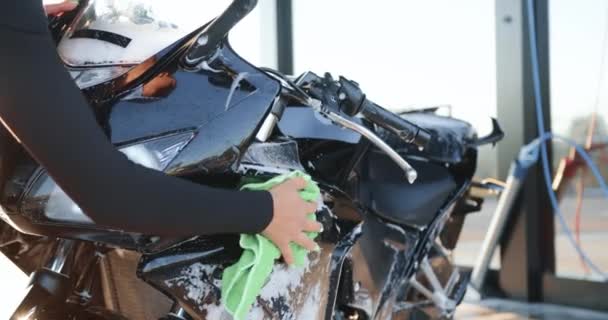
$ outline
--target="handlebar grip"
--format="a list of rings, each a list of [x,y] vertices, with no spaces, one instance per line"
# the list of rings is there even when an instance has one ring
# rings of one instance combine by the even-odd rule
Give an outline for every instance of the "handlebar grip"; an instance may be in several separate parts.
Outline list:
[[[341,111],[351,116],[361,114],[370,121],[386,129],[400,137],[405,142],[414,144],[420,148],[425,149],[432,137],[429,132],[378,105],[367,99],[357,84],[343,77],[339,78],[340,87],[338,93],[338,97]]]
[[[379,106],[367,99],[365,99],[362,104],[361,109],[361,114],[371,121],[392,132],[406,142],[414,144],[420,148],[425,149],[432,137],[429,132],[395,114]]]

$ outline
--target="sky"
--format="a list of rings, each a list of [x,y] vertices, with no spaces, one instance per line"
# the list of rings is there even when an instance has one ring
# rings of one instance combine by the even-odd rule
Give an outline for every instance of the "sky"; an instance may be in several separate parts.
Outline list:
[[[482,0],[451,1],[447,0],[402,1],[330,0],[295,1],[295,58],[297,71],[304,71],[309,68],[316,72],[330,71],[337,74],[342,74],[359,82],[369,98],[388,108],[445,104],[454,105],[454,114],[459,117],[467,116],[466,110],[476,110],[477,114],[471,120],[481,120],[495,114],[494,19],[492,1]]]
[[[550,0],[550,26],[551,30],[550,39],[551,60],[552,122],[555,131],[565,134],[568,130],[567,126],[574,117],[589,114],[595,110],[605,119],[608,120],[608,60],[602,65],[602,58],[608,59],[606,47],[604,41],[606,31],[608,27],[608,1],[602,0]],[[599,99],[596,105],[596,99],[599,95]]]

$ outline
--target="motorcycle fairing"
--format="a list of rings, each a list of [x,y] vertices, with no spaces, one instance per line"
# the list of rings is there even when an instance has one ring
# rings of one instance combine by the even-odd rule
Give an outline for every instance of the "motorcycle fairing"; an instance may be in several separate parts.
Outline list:
[[[195,72],[179,68],[177,59],[158,73],[171,72],[172,69],[177,68],[172,74],[177,84],[174,90],[165,97],[151,100],[142,98],[127,98],[120,101],[112,107],[108,121],[112,141],[116,144],[122,144],[148,137],[194,128],[196,136],[172,162],[165,171],[170,174],[183,175],[203,171],[212,174],[223,173],[234,168],[262,122],[280,89],[280,84],[239,57],[227,43],[223,43],[209,60],[205,61],[209,68],[203,68]]]
[[[292,106],[286,108],[278,126],[282,133],[288,136],[298,139],[313,139],[337,141],[354,144],[361,140],[361,135],[353,131],[344,129],[333,124],[328,120],[324,118],[314,110],[308,107],[302,107]],[[352,121],[361,122],[361,120],[352,117]]]
[[[378,152],[370,152],[362,162],[359,193],[359,201],[364,205],[380,216],[395,223],[422,228],[426,227],[434,218],[434,214],[445,204],[451,194],[457,189],[458,185],[446,167],[435,163],[410,159],[411,163],[416,169],[418,173],[418,178],[415,184],[404,183],[403,171],[387,156]]]

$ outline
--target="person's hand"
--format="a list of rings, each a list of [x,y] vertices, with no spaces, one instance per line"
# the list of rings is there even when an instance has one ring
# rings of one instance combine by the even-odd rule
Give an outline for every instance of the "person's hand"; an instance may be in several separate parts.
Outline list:
[[[78,4],[77,2],[69,1],[63,1],[63,2],[51,4],[44,4],[44,9],[47,15],[56,15],[62,13],[66,11],[70,11],[76,8]]]
[[[272,221],[262,233],[265,236],[275,243],[280,250],[284,259],[287,264],[293,264],[294,261],[293,254],[289,245],[292,241],[309,250],[314,250],[318,247],[315,242],[307,236],[304,232],[320,232],[322,228],[321,223],[308,219],[308,215],[315,212],[317,208],[317,203],[303,201],[298,192],[306,187],[307,183],[303,178],[294,178],[274,187],[270,190],[273,200],[274,213]]]

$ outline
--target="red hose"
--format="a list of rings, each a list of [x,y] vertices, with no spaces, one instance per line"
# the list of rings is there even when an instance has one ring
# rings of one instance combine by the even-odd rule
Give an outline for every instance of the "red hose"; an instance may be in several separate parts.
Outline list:
[[[578,181],[576,189],[577,191],[577,195],[575,217],[574,225],[575,233],[575,239],[578,246],[582,248],[580,237],[581,221],[583,200],[585,185],[584,186],[586,170],[585,167],[581,167],[581,170],[579,170],[580,175]],[[585,273],[585,274],[590,275],[590,270],[584,259],[579,255],[579,259]]]

